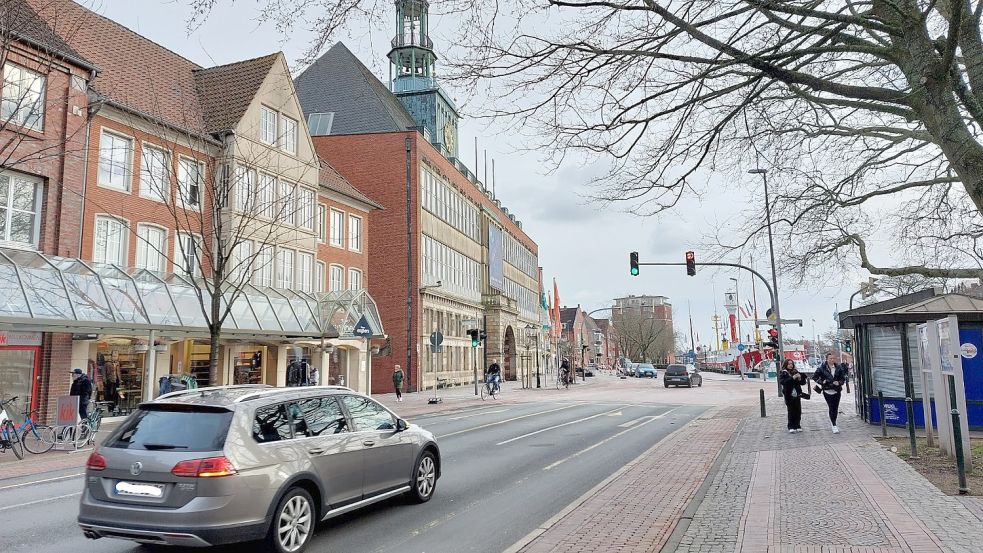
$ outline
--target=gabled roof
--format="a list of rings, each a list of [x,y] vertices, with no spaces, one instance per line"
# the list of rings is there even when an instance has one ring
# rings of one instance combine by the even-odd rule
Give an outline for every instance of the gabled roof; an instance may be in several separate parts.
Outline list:
[[[381,205],[370,199],[354,187],[344,176],[339,173],[327,162],[322,159],[320,162],[319,181],[320,185],[328,189],[353,199],[366,204],[376,209],[384,209]]]
[[[581,311],[579,307],[568,308],[566,307],[560,307],[560,321],[564,328],[565,329],[570,328],[574,325],[580,311]]]
[[[119,24],[84,7],[71,0],[27,0],[33,8],[56,32],[69,47],[100,68],[101,72],[92,83],[93,90],[106,100],[147,117],[157,119],[177,128],[199,133],[204,129],[202,111],[199,103],[194,73],[200,66]]]
[[[312,113],[324,113],[331,112],[335,113],[331,133],[339,135],[397,132],[415,129],[419,125],[401,103],[387,88],[343,43],[338,42],[295,79],[295,87],[306,118]]]
[[[1,0],[0,5],[0,32],[5,36],[10,35],[30,44],[41,51],[66,60],[86,69],[92,70],[97,69],[91,62],[85,59],[60,37],[44,19],[34,9],[26,0]]]
[[[194,76],[196,83],[206,131],[213,134],[232,130],[236,127],[257,94],[262,85],[281,53],[274,53],[261,57],[194,71]]]

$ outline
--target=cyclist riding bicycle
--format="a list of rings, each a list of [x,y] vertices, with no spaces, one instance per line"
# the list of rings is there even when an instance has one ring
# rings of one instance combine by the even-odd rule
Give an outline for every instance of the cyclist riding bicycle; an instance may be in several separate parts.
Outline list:
[[[566,383],[569,381],[570,369],[569,362],[565,357],[561,364],[560,371],[562,382]]]
[[[498,392],[500,390],[501,370],[496,358],[488,368],[486,375],[486,382],[493,385],[494,392]]]

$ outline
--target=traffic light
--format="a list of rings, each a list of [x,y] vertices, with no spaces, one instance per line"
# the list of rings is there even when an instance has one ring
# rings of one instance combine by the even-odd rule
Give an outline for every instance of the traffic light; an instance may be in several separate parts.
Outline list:
[[[480,344],[480,335],[478,329],[473,329],[468,331],[471,338],[471,346],[477,348]]]
[[[639,256],[638,252],[630,252],[630,272],[631,276],[638,276],[640,271],[639,270]]]
[[[686,265],[687,271],[687,275],[691,276],[695,276],[696,272],[695,253],[692,251],[687,251],[685,254]]]
[[[843,348],[846,353],[852,353],[852,341],[850,340],[844,340],[844,344]]]
[[[763,342],[763,347],[769,347],[774,349],[778,349],[778,332],[776,328],[772,328],[767,331],[768,337],[767,341]]]

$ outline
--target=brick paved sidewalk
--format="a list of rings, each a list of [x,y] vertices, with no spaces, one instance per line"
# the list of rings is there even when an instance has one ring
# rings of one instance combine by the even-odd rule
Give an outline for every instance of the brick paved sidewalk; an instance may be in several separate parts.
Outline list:
[[[529,536],[517,546],[522,553],[565,552],[620,553],[659,551],[668,540],[686,507],[692,499],[739,422],[749,412],[745,407],[711,410],[670,435],[587,494],[579,501]],[[668,466],[682,467],[686,470],[664,470]]]
[[[831,434],[823,400],[804,402],[803,433],[790,435],[785,428],[785,409],[779,399],[769,399],[769,418],[749,418],[734,437],[732,448],[720,466],[674,551],[682,553],[785,552],[978,552],[983,550],[983,525],[972,510],[976,505],[943,494],[902,460],[876,443],[872,437],[880,429],[867,425],[852,414],[853,405],[848,396],[841,405],[840,435]]]

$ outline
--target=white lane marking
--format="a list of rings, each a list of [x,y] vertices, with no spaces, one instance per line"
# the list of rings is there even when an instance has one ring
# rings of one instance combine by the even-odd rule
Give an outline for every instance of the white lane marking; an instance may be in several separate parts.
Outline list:
[[[616,411],[618,412],[613,412],[607,415],[610,416],[623,416],[623,414],[621,410]]]
[[[39,484],[67,479],[72,478],[79,476],[83,476],[84,472],[82,473],[77,473],[56,477],[41,480],[26,482],[18,484],[9,485],[0,487],[0,491],[22,487],[35,484]]]
[[[621,416],[621,408],[597,414],[579,419],[559,424],[531,432],[497,443],[498,446],[507,444],[532,436],[555,429],[604,416]]]
[[[448,421],[454,421],[472,417],[479,416],[487,414],[499,413],[509,411],[506,409],[499,409],[497,410],[485,411],[478,413],[471,414],[452,417],[445,419]]]
[[[669,414],[679,408],[675,408],[659,415],[653,416],[648,420],[639,424],[634,425],[611,436],[595,444],[577,452],[565,458],[546,466],[543,470],[550,470],[568,461],[573,459],[598,447],[628,432],[642,427]]]
[[[450,410],[445,412],[429,413],[424,413],[416,416],[412,415],[405,417],[408,420],[416,421],[422,419],[442,418],[445,417],[458,415],[464,413],[476,413],[485,411],[489,409],[495,409],[495,406],[485,406],[487,407],[466,408]]]
[[[23,503],[2,507],[0,507],[0,512],[47,502],[81,495],[81,492],[74,492],[74,493],[57,496]]]
[[[653,417],[651,416],[645,416],[637,419],[631,420],[617,426],[621,428],[627,428],[639,423],[646,419]]]
[[[554,409],[533,413],[482,425],[438,436],[439,439],[441,439],[481,429],[506,423],[530,417],[554,412],[578,406],[570,405]]]

